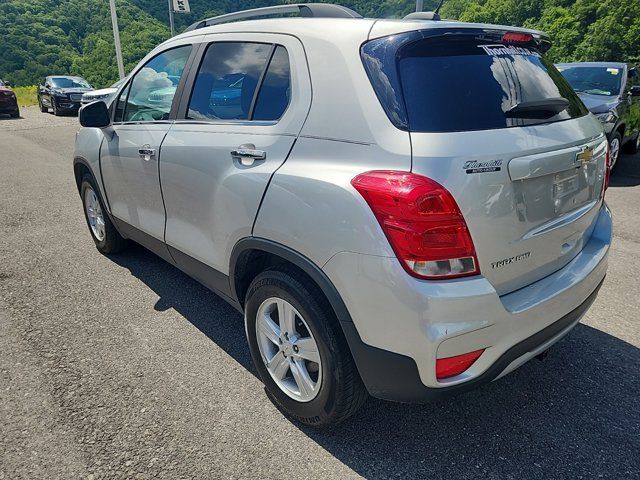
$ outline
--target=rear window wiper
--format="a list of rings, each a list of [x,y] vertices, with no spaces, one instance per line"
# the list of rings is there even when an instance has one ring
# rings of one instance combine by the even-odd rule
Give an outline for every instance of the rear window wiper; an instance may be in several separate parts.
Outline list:
[[[565,98],[559,97],[555,97],[536,101],[520,102],[503,113],[508,118],[523,118],[546,119],[554,116],[567,109],[570,103]]]

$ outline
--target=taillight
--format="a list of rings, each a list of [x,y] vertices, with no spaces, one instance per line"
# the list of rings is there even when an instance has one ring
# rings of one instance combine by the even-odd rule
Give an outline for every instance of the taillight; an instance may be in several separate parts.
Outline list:
[[[416,277],[428,279],[453,278],[479,274],[479,269],[474,244],[462,214],[451,194],[442,186],[429,178],[408,172],[394,171],[371,171],[356,176],[351,182],[354,187],[364,198],[374,213],[405,271]]]
[[[506,32],[502,38],[502,42],[508,44],[528,44],[534,41],[533,35],[527,33],[517,32]]]
[[[484,349],[480,349],[475,351],[460,355],[446,358],[436,359],[436,378],[439,380],[458,375],[467,370],[480,356],[484,351]]]

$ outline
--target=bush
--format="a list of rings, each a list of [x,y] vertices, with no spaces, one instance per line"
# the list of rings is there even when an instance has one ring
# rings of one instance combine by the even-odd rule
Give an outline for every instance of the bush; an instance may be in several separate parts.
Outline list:
[[[23,86],[21,87],[14,87],[13,89],[16,95],[18,102],[20,106],[28,106],[37,105],[37,96],[38,86]]]

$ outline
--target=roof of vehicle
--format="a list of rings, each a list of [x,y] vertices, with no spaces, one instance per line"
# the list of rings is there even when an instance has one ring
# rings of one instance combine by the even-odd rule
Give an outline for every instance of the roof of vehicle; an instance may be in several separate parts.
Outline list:
[[[613,68],[617,68],[621,69],[625,68],[628,64],[621,62],[569,62],[567,63],[556,63],[555,66],[567,67],[571,66],[572,67],[592,67]]]
[[[410,31],[427,29],[473,28],[486,29],[494,29],[529,33],[541,35],[540,31],[510,26],[442,20],[438,21],[431,20],[401,19],[338,18],[324,18],[287,17],[283,18],[270,18],[255,20],[248,20],[219,24],[188,31],[170,39],[168,41],[199,35],[241,32],[273,33],[288,34],[301,38],[310,37],[324,37],[330,39],[335,38],[336,33],[361,32],[366,29],[369,39]]]

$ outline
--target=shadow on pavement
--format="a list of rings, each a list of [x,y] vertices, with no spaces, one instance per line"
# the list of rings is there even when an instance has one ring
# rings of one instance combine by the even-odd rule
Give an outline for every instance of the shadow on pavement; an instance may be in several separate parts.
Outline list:
[[[610,179],[610,187],[624,187],[640,185],[640,154],[634,155],[621,155],[615,167],[612,172]]]
[[[533,360],[508,376],[479,389],[445,401],[423,405],[402,405],[370,399],[353,418],[328,433],[300,427],[305,434],[354,471],[367,478],[486,478],[515,479],[640,478],[637,460],[640,456],[640,350],[615,337],[581,324],[567,337],[553,348],[544,362]],[[173,308],[255,376],[245,338],[242,318],[234,309],[196,282],[142,247],[134,246],[130,251],[111,258],[151,288],[160,298],[155,306],[158,311]]]

